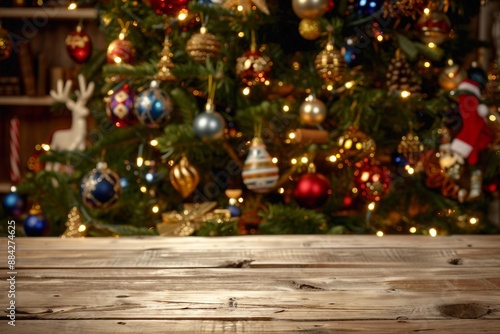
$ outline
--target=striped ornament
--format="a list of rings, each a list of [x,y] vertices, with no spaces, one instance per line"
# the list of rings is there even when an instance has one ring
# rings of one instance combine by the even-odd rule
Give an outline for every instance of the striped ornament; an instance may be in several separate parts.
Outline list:
[[[267,151],[266,147],[261,138],[254,136],[249,153],[245,161],[242,173],[243,182],[249,190],[259,193],[265,193],[271,191],[276,186],[279,176],[279,168],[272,162],[271,157]]]
[[[16,118],[12,118],[10,122],[10,173],[11,183],[15,184],[19,183],[21,177],[20,172],[20,156],[19,152],[20,148],[19,143],[19,120]]]

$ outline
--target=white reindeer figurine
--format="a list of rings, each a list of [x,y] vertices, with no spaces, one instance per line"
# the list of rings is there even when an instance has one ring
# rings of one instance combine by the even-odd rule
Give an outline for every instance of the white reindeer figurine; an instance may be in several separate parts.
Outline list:
[[[66,107],[72,112],[72,121],[70,129],[59,130],[54,132],[52,138],[50,145],[50,149],[54,151],[84,150],[87,130],[87,125],[86,118],[90,112],[86,105],[92,94],[94,89],[94,83],[91,81],[87,87],[85,78],[81,73],[78,77],[79,87],[81,89],[75,91],[77,98],[76,102],[70,99],[69,95],[72,85],[72,80],[65,81],[64,87],[62,79],[57,81],[57,91],[51,90],[50,94],[54,100],[65,103]],[[57,171],[61,167],[59,163],[52,163],[48,162],[45,168],[46,170]]]

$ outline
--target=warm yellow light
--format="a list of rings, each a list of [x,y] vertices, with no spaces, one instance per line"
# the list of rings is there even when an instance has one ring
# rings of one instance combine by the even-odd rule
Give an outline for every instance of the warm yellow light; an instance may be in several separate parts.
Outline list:
[[[416,233],[417,230],[416,227],[411,227],[409,230],[410,233]]]
[[[75,2],[71,2],[68,6],[68,10],[75,10],[77,8],[77,4]]]
[[[114,61],[116,64],[120,64],[122,61],[123,60],[119,57],[117,55],[114,59]]]
[[[136,164],[139,168],[140,167],[143,165],[144,161],[143,157],[139,156],[140,157],[137,157]]]
[[[264,85],[269,86],[270,85],[270,81],[269,80],[265,80],[264,83]]]
[[[401,92],[400,95],[402,98],[407,98],[412,94],[408,91],[405,90]]]
[[[147,188],[145,186],[141,186],[140,189],[141,192],[146,193],[147,192]]]
[[[295,165],[297,163],[297,159],[293,158],[291,160],[291,164]]]
[[[245,33],[243,32],[239,32],[238,35],[238,37],[243,38],[245,35]]]
[[[348,150],[352,148],[353,143],[351,139],[347,139],[344,143],[343,147]]]
[[[243,203],[244,200],[241,196],[239,199],[238,197],[238,202],[241,203]]]
[[[345,83],[344,86],[348,89],[352,88],[354,86],[355,82],[353,81],[349,81]]]
[[[283,189],[282,187],[278,189],[278,193],[281,194],[285,193],[284,192],[284,187]]]
[[[409,175],[413,175],[415,171],[414,168],[410,167],[408,169],[407,167],[407,172]]]
[[[289,135],[290,140],[291,139],[295,139],[296,137],[296,133],[294,132],[290,132]]]
[[[435,48],[436,48],[436,44],[432,42],[429,42],[427,46],[432,49]]]
[[[328,84],[326,88],[328,91],[332,91],[334,87],[333,86],[332,84]]]
[[[44,151],[50,151],[51,148],[50,145],[46,144],[42,144],[41,146]]]
[[[242,10],[243,12],[243,6],[242,5],[238,5],[237,8],[237,10],[241,12]]]
[[[298,71],[300,68],[300,64],[297,62],[293,62],[292,66],[295,71]]]
[[[332,155],[327,159],[331,162],[336,162],[337,161],[337,157],[334,155]]]
[[[278,158],[277,157],[273,157],[272,160],[272,161],[275,165],[278,161]]]
[[[429,8],[425,8],[423,11],[425,15],[429,15],[430,13],[430,9]]]
[[[436,237],[437,235],[437,230],[435,228],[431,228],[430,230],[429,228],[429,233],[431,237]]]
[[[490,114],[489,119],[491,122],[495,122],[497,118],[496,117],[495,115],[491,115]]]
[[[158,213],[159,211],[159,207],[155,205],[156,206],[153,206],[151,210],[152,210],[153,213]]]
[[[383,35],[379,34],[381,35],[379,35],[376,37],[377,41],[382,42],[384,39]]]
[[[426,61],[425,63],[424,61],[424,67],[429,68],[431,66],[430,62]]]
[[[200,33],[202,34],[206,34],[207,30],[208,29],[204,26],[203,25],[200,29]]]
[[[474,217],[471,217],[469,220],[470,224],[474,225],[475,224],[478,222],[478,219]]]
[[[245,87],[242,92],[244,96],[245,95],[249,95],[250,93],[250,87]]]
[[[10,188],[11,193],[12,192],[16,192],[17,191],[17,187],[14,185],[13,184]]]
[[[368,204],[368,210],[373,211],[375,208],[375,202],[372,202]]]
[[[377,231],[376,234],[378,237],[383,237],[384,234],[383,231]]]
[[[287,105],[285,105],[284,104],[283,109],[284,112],[288,112],[290,109],[291,108]]]
[[[158,141],[157,139],[153,139],[150,141],[150,145],[154,147],[156,147],[158,145]]]
[[[86,230],[86,226],[84,225],[80,225],[78,229],[79,232],[84,232]]]
[[[187,9],[183,9],[179,12],[178,17],[178,19],[181,21],[185,20],[187,18],[188,14],[188,10]]]
[[[307,157],[306,158],[305,156],[301,158],[301,162],[305,164],[305,163],[309,163],[307,162],[309,161]]]
[[[355,187],[353,188],[351,189],[353,190],[351,190],[353,194],[354,194],[358,193],[358,189]]]

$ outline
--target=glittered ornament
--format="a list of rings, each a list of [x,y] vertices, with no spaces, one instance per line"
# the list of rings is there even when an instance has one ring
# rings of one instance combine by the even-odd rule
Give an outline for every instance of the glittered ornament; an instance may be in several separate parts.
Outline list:
[[[13,49],[13,44],[11,39],[9,36],[9,32],[5,29],[3,29],[0,21],[0,61],[8,58],[12,55]]]
[[[61,238],[81,238],[86,236],[86,227],[83,223],[82,219],[82,215],[79,209],[75,205],[68,214],[68,218],[65,224],[66,229],[61,236]]]
[[[361,160],[361,159],[374,156],[376,148],[376,143],[369,135],[364,132],[353,126],[348,128],[345,132],[340,135],[337,142],[339,148],[339,152],[344,159],[351,162]]]
[[[427,14],[423,14],[419,19],[416,24],[417,28],[420,32],[420,37],[423,42],[427,44],[432,43],[438,45],[442,43],[447,40],[451,31],[451,23],[448,17],[445,13],[438,11],[432,11]]]
[[[294,12],[299,18],[304,19],[308,19],[315,20],[321,18],[325,14],[329,7],[329,0],[292,0],[292,8]]]
[[[43,215],[39,205],[34,205],[30,210],[28,215],[24,221],[23,225],[26,236],[42,236],[47,235],[49,225],[47,221]]]
[[[226,123],[224,119],[221,114],[215,111],[211,103],[207,103],[205,107],[205,111],[198,114],[195,118],[193,122],[193,129],[196,135],[200,138],[204,140],[215,140],[220,138],[223,136]]]
[[[176,81],[177,79],[172,72],[174,65],[171,59],[173,55],[170,50],[170,42],[166,36],[163,44],[163,48],[160,54],[160,59],[156,66],[158,71],[156,77],[158,79],[162,81]]]
[[[401,141],[398,145],[397,150],[408,162],[410,166],[415,167],[419,164],[424,148],[418,136],[414,134],[411,129],[408,134],[402,137]]]
[[[272,161],[271,157],[267,151],[266,147],[263,141],[260,137],[254,137],[251,144],[249,152],[244,164],[242,175],[243,182],[249,190],[259,193],[265,193],[271,191],[276,186],[279,176],[279,169]]]
[[[134,94],[129,85],[125,84],[114,92],[111,96],[107,97],[106,108],[106,113],[108,117],[113,123],[118,128],[129,126],[136,124],[138,120],[137,119],[134,112]]]
[[[183,198],[187,198],[196,188],[200,180],[199,172],[194,167],[190,165],[188,160],[184,155],[180,161],[180,162],[173,166],[170,172],[170,181],[173,187],[181,194]]]
[[[3,198],[2,202],[2,206],[4,210],[7,215],[16,217],[20,215],[24,212],[26,204],[26,201],[24,197],[20,194],[16,192],[8,192]]]
[[[114,204],[119,199],[122,190],[121,188],[120,179],[117,173],[107,167],[107,163],[103,162],[99,162],[95,168],[84,176],[80,184],[80,188],[83,204],[90,208],[107,208]]]
[[[172,102],[170,96],[164,91],[158,87],[158,83],[156,81],[152,81],[149,88],[136,95],[134,107],[135,113],[139,121],[143,124],[151,128],[157,128],[165,124],[168,119],[169,118],[173,108]]]
[[[300,177],[296,183],[293,194],[294,198],[300,206],[310,209],[314,209],[322,207],[328,200],[332,192],[329,180],[322,174],[314,172],[309,172],[300,176]]]
[[[136,51],[131,41],[126,38],[125,34],[126,33],[122,31],[117,39],[113,40],[109,45],[107,49],[107,64],[129,64],[133,63]]]
[[[354,180],[361,196],[369,200],[379,201],[389,190],[391,181],[390,172],[385,166],[374,164],[370,159],[366,158],[355,164],[356,169],[354,173]]]
[[[147,1],[155,11],[156,15],[161,15],[165,14],[171,16],[177,16],[181,10],[186,9],[188,4],[189,0],[147,0]]]
[[[458,64],[456,64],[451,60],[449,60],[446,66],[439,75],[438,80],[440,87],[447,91],[451,91],[457,88],[460,83],[466,78],[466,73],[462,70]]]
[[[92,43],[89,35],[85,32],[84,32],[81,24],[79,24],[74,31],[68,34],[65,40],[66,49],[70,57],[76,62],[80,64],[84,63],[89,59],[92,54]]]
[[[298,31],[299,29],[299,34],[304,38],[310,40],[314,40],[321,36],[322,30],[321,22],[319,20],[303,19],[302,19],[299,24]]]
[[[300,119],[303,124],[312,126],[316,126],[322,123],[325,119],[327,115],[327,109],[325,104],[321,100],[317,98],[313,95],[309,95],[301,105],[300,104],[299,111]]]
[[[315,67],[316,71],[320,77],[325,81],[323,82],[330,84],[341,80],[346,70],[347,66],[346,62],[343,56],[340,51],[335,48],[331,42],[328,42],[323,50],[316,56],[315,61]]]
[[[217,58],[220,52],[221,48],[221,43],[214,34],[208,33],[206,27],[201,27],[200,32],[192,35],[190,39],[186,43],[186,50],[189,56],[196,62],[203,64],[205,64],[207,59],[213,59]]]
[[[268,57],[264,55],[254,47],[253,47],[241,56],[237,58],[236,63],[236,73],[246,85],[251,85],[259,83],[263,83],[268,80],[270,75],[272,63]]]

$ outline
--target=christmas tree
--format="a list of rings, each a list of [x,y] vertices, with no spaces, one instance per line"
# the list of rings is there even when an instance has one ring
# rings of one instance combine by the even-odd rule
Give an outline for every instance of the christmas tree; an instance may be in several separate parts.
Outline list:
[[[40,157],[47,167],[28,176],[17,189],[40,207],[51,228],[50,235],[66,235],[75,218],[68,220],[68,212],[78,211],[78,230],[90,236],[107,236],[144,234],[189,235],[347,233],[415,233],[419,234],[492,233],[498,231],[487,212],[498,196],[499,156],[496,144],[499,132],[495,116],[496,72],[486,64],[476,63],[478,47],[490,47],[471,34],[471,20],[479,14],[480,1],[450,0],[336,0],[216,0],[161,0],[127,1],[110,0],[97,2],[100,26],[110,47],[95,51],[82,68],[80,90],[88,93],[91,81],[96,85],[86,104],[94,125],[86,134],[84,149],[57,150],[56,146]]]

